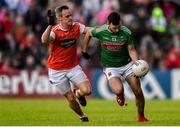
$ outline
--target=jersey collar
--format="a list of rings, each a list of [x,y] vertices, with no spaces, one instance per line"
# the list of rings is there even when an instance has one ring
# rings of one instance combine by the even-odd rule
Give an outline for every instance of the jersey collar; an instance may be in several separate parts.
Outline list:
[[[106,26],[107,31],[108,31],[113,34],[116,34],[121,33],[121,28],[120,31],[118,33],[114,33],[109,29],[109,25],[107,23]]]
[[[64,31],[68,31],[72,28],[66,29],[64,29],[60,23],[58,26],[58,27],[60,30]]]
[[[106,28],[110,33],[114,33],[109,29],[109,25],[106,24]]]

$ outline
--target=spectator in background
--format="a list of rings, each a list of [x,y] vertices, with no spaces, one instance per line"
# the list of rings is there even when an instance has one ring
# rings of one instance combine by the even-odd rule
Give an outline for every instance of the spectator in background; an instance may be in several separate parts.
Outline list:
[[[152,62],[153,53],[157,50],[158,50],[159,47],[157,43],[150,34],[146,34],[148,35],[143,36],[140,42],[140,57],[148,62],[151,66],[152,68],[153,60]]]
[[[39,66],[36,65],[40,64],[41,59],[39,59],[38,41],[37,38],[33,32],[28,32],[26,36],[25,36],[20,44],[20,52],[22,53],[21,57],[21,61],[24,63],[23,66],[24,69],[35,69]]]
[[[159,33],[163,33],[166,32],[167,22],[166,17],[165,17],[162,9],[157,5],[158,6],[155,6],[152,10],[152,14],[150,19],[150,23],[152,27],[152,30]]]
[[[119,2],[120,8],[120,13],[123,14],[128,14],[132,13],[134,9],[134,5],[136,5],[131,1],[133,0],[123,0],[119,1],[120,3]],[[127,8],[128,8],[128,9],[127,10]]]
[[[171,24],[171,28],[169,30],[170,35],[171,34],[173,45],[173,47],[178,48],[180,48],[180,16],[175,22]]]
[[[164,14],[168,21],[169,19],[169,21],[172,20],[173,17],[174,19],[176,7],[169,1],[167,0],[165,0],[163,4],[163,8]]]
[[[36,69],[36,64],[35,59],[33,55],[27,55],[25,61],[25,69],[29,70],[33,70]]]
[[[135,37],[135,39],[137,43],[140,43],[142,37],[143,37],[147,34],[149,33],[149,28],[148,21],[150,17],[150,16],[147,11],[146,8],[146,6],[140,6],[139,8],[138,6],[134,19],[135,17],[134,21],[137,23],[138,27],[138,28],[135,29],[135,32],[132,28],[135,26],[131,25],[130,24],[130,28],[133,30]]]
[[[2,56],[3,58],[2,52],[0,52],[0,68],[2,68],[4,64],[3,60]]]
[[[84,16],[85,16],[87,20],[86,19],[87,23],[88,25],[92,19],[93,18],[94,18],[96,14],[100,11],[101,7],[101,1],[99,0],[83,0],[82,7],[83,7],[83,11],[82,12]]]
[[[20,49],[22,50],[26,48],[28,48],[34,50],[37,45],[38,41],[37,38],[33,32],[28,32],[26,36],[24,37],[20,43]]]
[[[170,51],[167,56],[166,59],[166,64],[167,68],[171,68],[169,69],[176,68],[180,68],[180,48],[174,48],[170,49]]]
[[[2,25],[6,34],[9,34],[11,31],[14,25],[14,23],[12,19],[12,12],[7,11],[4,16],[4,18],[1,22]]]
[[[7,53],[10,51],[11,51],[11,41],[9,37],[10,37],[10,33],[13,27],[14,23],[11,16],[11,13],[7,10],[3,13],[5,14],[1,17],[3,17],[0,22],[0,50],[1,50]]]
[[[19,0],[5,0],[8,6],[9,10],[11,10],[11,11],[16,9],[18,4]]]
[[[83,7],[82,4],[82,0],[75,0],[74,8],[73,11],[74,9],[73,13],[74,17],[73,15],[73,20],[76,22],[81,22],[83,24],[87,25],[86,22],[86,18],[87,17],[83,16],[83,9],[82,11]]]
[[[0,11],[3,7],[7,7],[7,4],[5,0],[0,0]]]
[[[134,4],[137,6],[147,5],[151,2],[153,1],[151,0],[133,0]]]
[[[26,13],[29,9],[29,5],[31,1],[32,0],[19,0],[19,2],[16,9],[18,15],[22,15]],[[40,1],[41,1],[42,0],[40,0]]]
[[[16,51],[19,47],[19,46],[23,40],[26,36],[28,29],[27,31],[27,27],[24,23],[23,16],[21,15],[17,15],[15,18],[14,24],[15,23],[11,33],[14,39],[15,43]]]
[[[37,2],[36,0],[32,0],[29,6],[29,9],[26,13],[24,17],[25,24],[28,26],[29,26],[29,30],[34,32],[38,37],[40,37],[40,33],[42,29],[41,30],[42,26],[41,24],[43,24],[44,20],[41,19],[43,19],[41,15],[40,11],[38,7]]]
[[[14,58],[10,60],[10,64],[14,71],[15,70],[19,70],[23,69],[24,65],[24,62],[23,61],[21,52],[17,52],[11,56],[13,57],[11,58]]]

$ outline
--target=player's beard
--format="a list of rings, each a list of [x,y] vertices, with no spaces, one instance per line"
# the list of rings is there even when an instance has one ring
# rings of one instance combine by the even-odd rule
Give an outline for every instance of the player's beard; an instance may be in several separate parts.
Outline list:
[[[67,23],[68,26],[72,26],[72,20],[69,20]]]

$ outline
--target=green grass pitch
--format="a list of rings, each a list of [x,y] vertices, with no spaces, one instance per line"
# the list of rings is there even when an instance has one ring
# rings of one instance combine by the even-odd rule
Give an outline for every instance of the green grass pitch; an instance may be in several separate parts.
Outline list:
[[[137,113],[136,112],[136,108],[134,100],[127,100],[128,105],[123,107],[118,106],[115,100],[111,100],[91,99],[88,100],[88,104],[86,107],[82,107],[83,111],[88,115],[90,122],[86,123],[81,122],[75,113],[70,110],[67,103],[64,99],[0,99],[0,125],[3,126],[7,125],[10,126],[12,125],[17,126],[23,125],[26,126],[42,125],[43,126],[180,126],[180,101],[178,100],[175,101],[171,100],[146,100],[146,107],[145,112],[146,116],[150,119],[150,122],[144,123],[138,123],[136,120]]]

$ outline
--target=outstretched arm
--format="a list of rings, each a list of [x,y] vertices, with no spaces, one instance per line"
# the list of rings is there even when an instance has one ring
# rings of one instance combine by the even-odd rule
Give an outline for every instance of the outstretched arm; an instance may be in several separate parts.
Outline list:
[[[88,46],[92,35],[91,34],[91,30],[89,29],[86,33],[84,39],[83,40],[82,49],[82,53],[87,53]]]
[[[128,48],[129,54],[133,62],[137,61],[139,58],[138,54],[134,46],[135,45],[128,45]]]

